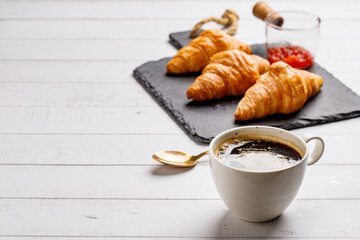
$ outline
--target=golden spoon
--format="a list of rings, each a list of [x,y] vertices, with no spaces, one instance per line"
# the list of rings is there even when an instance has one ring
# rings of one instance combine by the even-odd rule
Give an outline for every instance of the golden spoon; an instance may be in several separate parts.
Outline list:
[[[178,151],[158,151],[160,152],[156,152],[152,155],[153,159],[165,164],[174,166],[179,167],[191,167],[196,165],[198,160],[199,159],[210,152],[207,151],[203,152],[195,156],[191,155]]]

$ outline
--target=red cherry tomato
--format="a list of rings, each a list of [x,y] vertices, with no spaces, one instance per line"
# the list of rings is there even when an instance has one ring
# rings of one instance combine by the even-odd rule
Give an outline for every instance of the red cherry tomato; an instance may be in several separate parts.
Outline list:
[[[303,69],[307,69],[308,68],[313,64],[314,60],[314,58],[309,51],[299,46],[286,46],[282,47],[276,47],[268,49],[268,58],[271,64],[272,63],[279,61],[283,61],[291,66],[295,68]]]

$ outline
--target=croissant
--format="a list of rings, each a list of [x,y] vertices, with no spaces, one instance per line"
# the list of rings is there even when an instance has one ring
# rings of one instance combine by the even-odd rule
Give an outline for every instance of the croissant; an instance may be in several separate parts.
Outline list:
[[[211,59],[209,64],[204,68],[202,73],[187,90],[187,97],[199,101],[220,98],[229,95],[237,96],[238,95],[243,95],[247,89],[251,86],[259,79],[261,74],[269,70],[270,63],[265,59],[255,55],[249,55],[239,50],[229,50],[215,54]]]
[[[242,121],[263,117],[277,113],[281,113],[286,114],[294,112],[301,109],[309,97],[313,96],[319,92],[323,82],[321,76],[311,73],[307,71],[294,69],[286,63],[279,61],[271,65],[269,71],[262,75],[258,81],[251,87],[247,91],[239,103],[235,112],[235,119]]]
[[[209,62],[211,57],[216,53],[227,50],[234,49],[238,49],[247,53],[251,54],[251,50],[250,46],[236,39],[231,37],[230,35],[219,29],[211,29],[203,31],[197,38],[190,41],[189,45],[186,46],[180,49],[173,59],[168,62],[167,67],[167,73],[173,73],[178,74],[190,72],[198,72],[202,70]]]

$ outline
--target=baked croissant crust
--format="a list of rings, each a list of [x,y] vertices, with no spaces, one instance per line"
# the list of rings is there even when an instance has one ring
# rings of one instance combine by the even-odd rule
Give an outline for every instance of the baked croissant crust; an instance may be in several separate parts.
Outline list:
[[[270,63],[265,59],[255,55],[250,55],[238,50],[228,50],[215,54],[211,59],[209,64],[204,68],[202,73],[187,90],[187,97],[191,99],[199,101],[219,98],[230,95],[236,96],[239,95],[243,95],[247,89],[251,86],[259,79],[261,74],[269,70]]]
[[[269,71],[262,75],[258,81],[251,87],[247,91],[239,103],[235,112],[235,119],[242,121],[263,117],[277,113],[281,113],[286,114],[294,112],[301,109],[309,97],[313,96],[319,92],[323,82],[321,76],[311,73],[307,71],[294,69],[286,63],[279,61],[271,65]]]
[[[231,37],[230,35],[219,29],[212,29],[204,31],[196,38],[190,41],[188,45],[180,49],[173,59],[168,62],[167,67],[167,73],[173,73],[178,74],[190,72],[198,72],[202,70],[209,62],[211,57],[216,53],[227,50],[234,49],[238,49],[247,53],[251,54],[251,50],[250,46],[236,39]]]

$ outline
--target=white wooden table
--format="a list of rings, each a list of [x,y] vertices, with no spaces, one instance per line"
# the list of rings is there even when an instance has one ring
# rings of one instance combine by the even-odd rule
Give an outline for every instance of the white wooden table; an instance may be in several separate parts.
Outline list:
[[[270,222],[257,224],[244,222],[233,216],[219,198],[211,177],[208,163],[205,159],[193,169],[179,169],[161,165],[150,158],[153,152],[164,149],[180,150],[195,154],[208,148],[192,141],[132,77],[132,70],[144,62],[174,55],[176,51],[168,42],[168,33],[189,30],[198,20],[211,16],[220,16],[228,8],[236,10],[241,18],[236,37],[249,44],[264,42],[264,24],[253,17],[251,11],[255,1],[126,1],[0,1],[0,239],[75,239],[83,237],[102,239],[113,237],[120,239],[153,239],[274,238],[304,238],[329,239],[360,238],[360,118],[293,130],[299,134],[309,132],[321,135],[326,142],[326,150],[320,162],[308,168],[302,187],[296,199],[280,218]],[[360,48],[352,48],[360,43],[360,2],[329,0],[318,1],[308,0],[286,1],[267,1],[274,9],[283,10],[287,9],[308,10],[322,17],[322,38],[317,61],[360,95],[359,67],[360,63]]]

